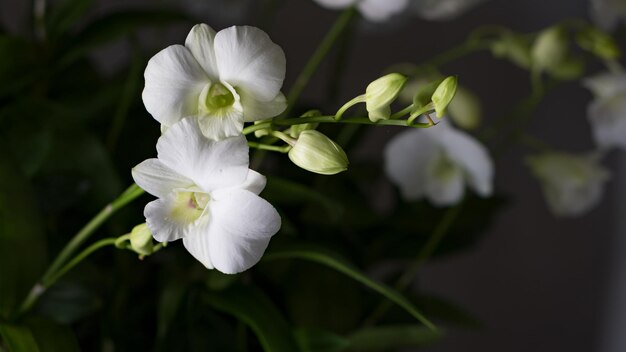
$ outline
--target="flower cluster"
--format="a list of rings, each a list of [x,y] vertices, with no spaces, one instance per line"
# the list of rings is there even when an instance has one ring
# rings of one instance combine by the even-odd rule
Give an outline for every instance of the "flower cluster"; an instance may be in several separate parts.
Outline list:
[[[249,168],[249,151],[246,138],[242,134],[244,122],[271,118],[281,113],[286,107],[285,97],[280,91],[285,73],[285,57],[281,48],[270,40],[266,33],[254,27],[230,27],[217,33],[207,25],[201,24],[193,27],[185,42],[185,46],[173,45],[156,54],[149,62],[145,71],[145,88],[142,96],[146,108],[161,125],[163,133],[156,144],[157,158],[144,161],[131,170],[134,180],[142,189],[159,198],[147,205],[144,211],[147,227],[158,242],[167,242],[182,239],[185,248],[206,267],[226,273],[237,273],[248,269],[259,261],[272,237],[280,229],[281,219],[275,208],[258,195],[265,187],[266,178]]]

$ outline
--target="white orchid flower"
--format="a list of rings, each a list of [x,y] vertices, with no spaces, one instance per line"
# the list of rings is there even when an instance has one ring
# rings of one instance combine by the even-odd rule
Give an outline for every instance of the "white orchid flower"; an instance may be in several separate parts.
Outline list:
[[[584,82],[585,86],[591,90],[595,97],[594,101],[588,106],[588,118],[591,124],[594,140],[599,147],[605,149],[615,147],[626,149],[626,74],[603,73],[593,77],[587,78]]]
[[[185,117],[197,118],[202,132],[206,137],[216,140],[239,135],[243,128],[244,121],[252,121],[274,117],[286,109],[286,99],[280,91],[284,79],[286,62],[284,53],[280,47],[271,41],[268,35],[258,28],[246,26],[235,26],[216,32],[206,24],[198,24],[192,28],[185,41],[185,45],[173,45],[161,51],[151,58],[145,70],[145,86],[142,96],[146,108],[166,129]]]
[[[392,182],[398,186],[403,197],[410,201],[426,198],[436,206],[449,206],[458,203],[463,197],[466,184],[480,196],[487,197],[492,194],[494,169],[492,161],[486,148],[468,134],[453,128],[444,121],[435,126],[427,129],[417,129],[401,132],[388,143],[385,149],[385,171]]]
[[[610,173],[599,164],[598,156],[590,154],[586,155],[578,155],[559,152],[551,152],[527,158],[527,162],[532,172],[540,181],[549,208],[556,216],[575,216],[583,214],[595,206],[601,199],[606,181],[610,178]]]
[[[272,237],[280,228],[281,218],[272,205],[257,195],[265,188],[265,177],[248,168],[249,159],[247,142],[244,136],[231,137],[219,141],[209,140],[203,136],[196,119],[184,119],[167,130],[159,139],[156,146],[158,154],[157,159],[148,159],[132,169],[133,178],[139,186],[159,199],[147,204],[144,211],[148,228],[158,242],[168,242],[182,238],[185,247],[193,256],[209,269],[214,268],[225,273],[237,273],[248,269],[259,261]]]
[[[610,31],[614,30],[621,18],[623,20],[626,16],[626,1],[622,0],[591,0],[590,5],[591,18],[597,26],[605,30]]]
[[[450,20],[462,14],[474,6],[487,0],[412,0],[412,7],[419,16],[428,20]]]
[[[381,22],[386,21],[394,15],[398,14],[408,6],[410,0],[313,0],[322,6],[331,9],[342,9],[352,6],[356,6],[361,14],[368,20],[374,22]]]

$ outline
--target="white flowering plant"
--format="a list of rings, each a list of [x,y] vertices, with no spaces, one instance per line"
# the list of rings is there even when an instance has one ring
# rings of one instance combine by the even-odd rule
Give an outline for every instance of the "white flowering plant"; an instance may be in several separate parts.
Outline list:
[[[608,152],[626,148],[626,76],[620,63],[621,50],[612,31],[623,27],[626,5],[617,0],[590,1],[592,22],[581,19],[560,21],[528,34],[497,25],[478,26],[462,44],[424,60],[407,55],[399,62],[386,61],[384,71],[357,64],[364,82],[344,81],[350,61],[350,41],[368,30],[396,21],[451,21],[482,4],[481,0],[307,0],[307,11],[337,18],[317,47],[306,40],[292,45],[270,30],[289,1],[240,1],[255,26],[211,23],[179,4],[164,9],[99,11],[88,0],[34,1],[32,8],[32,29],[25,34],[0,28],[0,280],[0,351],[157,350],[376,351],[418,348],[445,340],[447,326],[480,327],[480,320],[447,299],[430,295],[417,284],[423,266],[432,259],[468,249],[483,236],[506,199],[496,185],[499,158],[513,146],[524,152],[520,162],[537,182],[535,189],[545,195],[546,209],[557,217],[582,216],[600,203],[612,172],[602,163]],[[584,152],[558,149],[532,135],[529,126],[541,101],[549,100],[548,93],[570,84],[590,92],[588,110],[575,117],[586,128],[594,145]],[[504,116],[492,119],[481,103],[490,100],[469,88],[475,85],[446,66],[478,52],[514,67],[530,79],[510,85],[528,85],[530,92]],[[308,85],[327,69],[332,83],[321,98]],[[290,62],[298,51],[312,54],[301,67]],[[403,44],[423,52],[429,48],[416,41]],[[234,6],[215,0],[210,9]],[[382,34],[394,39],[392,26]],[[501,97],[500,86],[488,94]],[[294,37],[305,28],[290,28]],[[341,93],[340,82],[350,88]]]

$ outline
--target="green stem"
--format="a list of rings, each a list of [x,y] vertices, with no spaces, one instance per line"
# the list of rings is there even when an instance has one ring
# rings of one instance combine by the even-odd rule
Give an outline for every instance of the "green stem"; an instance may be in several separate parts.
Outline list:
[[[290,145],[278,146],[249,141],[248,143],[249,147],[254,148],[261,150],[273,151],[283,153],[287,153],[291,147]]]
[[[458,216],[462,207],[462,202],[457,205],[448,209],[430,237],[417,254],[411,265],[407,268],[396,282],[394,287],[397,291],[401,292],[405,290],[413,280],[422,266],[432,255],[436,250]],[[364,322],[363,326],[371,326],[383,316],[391,306],[390,301],[382,301],[370,316]]]
[[[287,100],[288,106],[282,116],[288,116],[306,86],[317,69],[332,47],[351,21],[357,11],[352,7],[343,11],[333,26],[324,38],[311,57],[300,74],[297,78],[288,94]]]
[[[421,123],[407,124],[407,120],[382,120],[375,122],[373,122],[366,117],[354,117],[336,120],[334,115],[328,115],[326,116],[302,117],[298,118],[278,119],[249,126],[243,129],[243,134],[246,135],[258,130],[271,128],[273,126],[282,126],[286,127],[294,125],[309,123],[320,123],[343,124],[379,125],[412,127],[417,128],[427,128],[432,126],[427,123]]]
[[[95,251],[105,246],[114,245],[117,239],[115,238],[107,238],[96,242],[89,246],[66,264],[56,272],[45,279],[42,279],[40,284],[35,285],[20,307],[19,312],[22,314],[32,308],[42,294],[50,287],[61,277],[79,263]]]
[[[405,115],[410,114],[414,107],[414,104],[410,104],[410,105],[399,111],[391,115],[390,119],[394,120],[395,119],[399,119],[405,116]]]
[[[20,313],[26,312],[47,287],[43,285],[56,275],[81,244],[89,238],[92,233],[96,230],[112,215],[117,211],[145,192],[134,183],[128,188],[115,200],[106,206],[75,235],[60,252],[39,281],[31,291],[31,292],[20,308]],[[32,299],[35,299],[31,302],[28,302]],[[34,294],[34,298],[30,297]]]
[[[336,112],[335,117],[336,120],[340,120],[343,116],[344,113],[350,108],[355,105],[361,103],[365,103],[366,99],[365,95],[359,95],[346,103]]]

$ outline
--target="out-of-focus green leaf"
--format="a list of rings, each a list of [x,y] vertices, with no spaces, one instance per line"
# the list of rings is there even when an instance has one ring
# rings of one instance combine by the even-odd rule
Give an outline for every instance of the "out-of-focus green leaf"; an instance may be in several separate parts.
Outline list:
[[[311,329],[299,328],[294,331],[294,335],[298,344],[300,352],[336,352],[343,351],[350,346],[350,341],[344,337],[325,331],[318,329]]]
[[[386,351],[406,347],[421,347],[429,345],[439,340],[442,336],[441,332],[428,329],[422,326],[414,325],[397,325],[395,326],[385,326],[366,328],[355,332],[349,336],[350,346],[350,351]]]
[[[37,312],[60,323],[70,324],[98,309],[101,304],[100,300],[94,295],[81,286],[77,284],[65,282],[59,282],[47,290],[41,297],[36,308]]]
[[[214,308],[234,316],[250,327],[257,337],[265,352],[288,352],[297,351],[297,345],[292,335],[291,329],[280,312],[276,309],[271,301],[261,292],[254,287],[240,286],[233,286],[228,289],[216,292],[207,292],[206,297],[206,302]]]
[[[0,317],[8,317],[18,308],[21,301],[27,294],[32,287],[43,270],[43,265],[46,260],[46,249],[44,233],[38,207],[29,183],[20,172],[17,165],[8,153],[8,148],[0,140]]]
[[[35,66],[37,61],[37,53],[33,44],[21,38],[11,36],[4,34],[0,34],[0,98],[12,93],[19,91],[33,82],[38,79],[41,73]]]
[[[427,314],[434,319],[440,320],[466,328],[473,329],[477,329],[482,327],[483,323],[462,307],[446,299],[440,297],[429,295],[418,295],[415,300],[420,308]]]
[[[271,260],[283,258],[294,259],[302,259],[311,261],[325,265],[344,274],[377,292],[404,309],[415,318],[431,330],[436,331],[437,329],[410,301],[391,288],[381,283],[374,281],[363,274],[343,259],[322,249],[285,249],[281,250],[273,251],[265,255],[264,260]]]
[[[47,15],[47,28],[49,37],[56,37],[62,34],[72,27],[85,13],[93,3],[93,0],[64,0],[55,3],[50,9]]]
[[[40,352],[70,352],[79,351],[78,343],[74,334],[69,326],[57,324],[44,318],[36,318],[27,320],[26,324],[30,329],[37,344]]]
[[[0,336],[8,348],[10,352],[39,352],[40,350],[32,333],[27,327],[7,324],[0,324]]]
[[[117,197],[122,192],[122,184],[108,153],[100,141],[91,134],[81,130],[70,130],[59,132],[49,156],[41,171],[41,180],[42,188],[39,193],[44,206],[54,206],[58,208],[70,205],[75,201],[81,200],[83,209],[97,210],[104,204]]]
[[[343,212],[341,205],[328,196],[318,191],[293,181],[275,177],[268,177],[266,187],[264,191],[264,197],[274,204],[294,205],[312,203],[320,205],[325,210],[329,221],[334,222],[340,219]]]
[[[22,99],[0,110],[0,129],[8,147],[22,171],[26,176],[30,178],[39,170],[50,150],[52,144],[54,132],[49,119],[51,112],[50,108],[46,105],[38,101],[34,101],[30,99]]]
[[[162,290],[158,305],[157,338],[160,340],[164,339],[171,325],[183,299],[185,293],[186,287],[184,282],[180,280],[173,280]]]
[[[142,27],[149,26],[160,26],[187,21],[192,21],[189,17],[182,13],[170,10],[166,11],[159,10],[139,11],[134,10],[112,13],[104,16],[96,20],[88,25],[69,42],[67,47],[62,49],[63,55],[60,62],[60,66],[64,67],[78,59],[92,49],[104,44],[109,43],[133,32]]]

